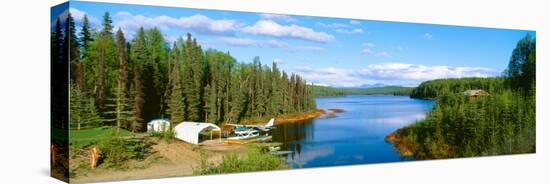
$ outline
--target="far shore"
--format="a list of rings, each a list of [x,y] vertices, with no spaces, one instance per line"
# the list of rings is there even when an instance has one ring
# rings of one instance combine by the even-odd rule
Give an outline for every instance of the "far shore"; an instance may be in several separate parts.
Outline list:
[[[296,114],[287,115],[283,115],[275,117],[275,124],[290,123],[292,123],[320,117],[327,114],[331,114],[344,112],[346,110],[340,109],[317,109],[312,111]],[[264,118],[259,118],[242,120],[240,124],[247,125],[263,125],[267,123],[272,117],[262,117]],[[225,124],[227,123],[222,123]]]

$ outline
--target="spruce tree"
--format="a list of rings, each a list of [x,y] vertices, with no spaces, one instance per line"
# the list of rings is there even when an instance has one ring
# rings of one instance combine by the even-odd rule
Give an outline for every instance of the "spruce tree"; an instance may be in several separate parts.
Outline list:
[[[171,83],[169,87],[171,88],[169,97],[168,98],[168,107],[167,111],[171,118],[171,122],[176,123],[181,123],[184,119],[184,102],[181,83],[180,76],[179,54],[179,50],[175,42],[170,55],[169,63],[171,63],[172,68],[169,70],[171,71],[170,75],[170,79]]]
[[[184,49],[184,75],[183,81],[184,89],[184,93],[187,106],[185,115],[187,120],[194,121],[199,121],[201,117],[201,94],[202,88],[200,84],[202,83],[202,70],[200,58],[199,53],[201,53],[200,48],[196,45],[196,41],[192,38],[190,33],[188,33],[187,38]]]
[[[106,78],[106,74],[110,68],[106,68],[106,64],[110,58],[108,54],[112,52],[110,45],[113,41],[112,25],[112,21],[109,15],[109,11],[104,13],[102,25],[103,27],[100,35],[97,41],[97,49],[98,53],[97,60],[98,60],[97,67],[96,95],[96,103],[98,107],[101,112],[106,112],[107,110],[105,104],[106,104],[108,88],[107,90],[107,80],[114,80],[110,78]]]
[[[67,49],[68,53],[62,53],[64,54],[68,54],[68,57],[70,65],[70,80],[76,84],[76,88],[82,91],[84,83],[82,67],[82,63],[80,61],[80,55],[78,39],[76,35],[76,30],[74,20],[70,12],[66,19],[64,39],[64,44]]]
[[[272,99],[270,102],[271,110],[270,114],[275,115],[280,115],[282,111],[283,101],[283,84],[281,80],[281,74],[277,66],[277,62],[273,62],[272,67],[272,74],[269,81],[272,89],[272,95],[270,95]]]
[[[155,117],[162,116],[163,112],[166,108],[166,100],[163,94],[168,87],[167,82],[170,74],[168,71],[168,48],[165,39],[160,30],[155,27],[145,31],[146,45],[148,56],[148,60],[146,61],[147,71],[151,75],[147,76],[143,76],[144,82],[151,81],[143,85],[146,86],[146,102],[148,111],[148,116]]]
[[[97,104],[100,111],[104,111],[105,109],[106,93],[105,80],[106,82],[105,75],[105,68],[106,46],[106,37],[102,36],[98,39],[98,58],[97,69],[96,74],[97,72],[96,91],[96,104]]]
[[[80,43],[81,47],[85,49],[86,48],[88,47],[91,41],[93,41],[92,36],[91,29],[90,25],[89,20],[86,14],[85,14],[83,18],[83,20],[80,33]]]
[[[112,31],[113,27],[112,24],[112,20],[110,16],[109,12],[105,12],[103,16],[102,27],[101,36],[112,38],[113,37],[113,33]]]
[[[60,19],[58,18],[57,17],[54,30],[52,34],[53,35],[52,42],[52,61],[53,61],[57,64],[61,62],[62,49],[63,41],[63,32],[61,26]],[[52,69],[56,69],[54,68],[52,67]]]
[[[117,83],[117,88],[115,94],[115,115],[117,130],[123,125],[127,123],[132,115],[132,113],[129,109],[128,105],[127,92],[126,88],[127,84],[127,70],[126,41],[124,35],[121,29],[119,28],[116,35],[117,39],[118,52],[119,58],[119,77]]]
[[[133,113],[132,122],[129,128],[133,131],[143,131],[145,127],[145,123],[143,117],[142,108],[144,100],[143,97],[144,96],[140,78],[141,74],[140,67],[137,63],[133,63],[133,83],[131,91],[131,95],[133,96],[133,101],[132,105],[133,105],[132,109]]]
[[[83,119],[85,108],[85,99],[83,94],[78,90],[76,88],[74,84],[70,84],[70,120],[71,124],[76,124],[76,130],[80,130]],[[71,128],[74,128],[73,125],[71,125]]]
[[[145,118],[144,107],[146,100],[145,101],[146,96],[144,91],[144,87],[142,84],[142,76],[149,75],[142,72],[145,67],[145,63],[147,62],[148,56],[146,48],[145,32],[142,26],[132,42],[131,47],[131,59],[133,66],[133,90],[134,96],[133,109],[134,115],[133,122],[130,128],[134,131],[143,131],[145,128]]]

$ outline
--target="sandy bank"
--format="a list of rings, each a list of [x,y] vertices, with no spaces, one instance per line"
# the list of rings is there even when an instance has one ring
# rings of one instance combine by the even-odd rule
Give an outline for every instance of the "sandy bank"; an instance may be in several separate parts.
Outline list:
[[[403,130],[404,129],[398,129],[385,137],[385,140],[388,142],[392,143],[401,156],[410,157],[414,156],[414,154],[413,150],[415,146],[415,143],[411,141],[409,141],[402,139],[401,134]]]

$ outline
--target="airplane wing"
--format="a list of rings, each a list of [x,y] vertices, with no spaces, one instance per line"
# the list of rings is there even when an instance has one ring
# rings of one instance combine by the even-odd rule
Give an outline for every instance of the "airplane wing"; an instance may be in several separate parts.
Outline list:
[[[242,127],[259,128],[272,127],[274,124],[274,118],[270,119],[268,123],[265,125],[248,125],[236,124],[232,124],[230,123],[224,125],[226,125],[236,127]]]

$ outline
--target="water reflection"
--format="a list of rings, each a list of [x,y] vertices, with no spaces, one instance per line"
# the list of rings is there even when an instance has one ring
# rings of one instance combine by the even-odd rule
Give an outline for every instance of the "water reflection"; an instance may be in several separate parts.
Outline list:
[[[346,96],[348,97],[324,98],[317,99],[318,107],[327,109],[332,108],[342,109],[346,111],[331,119],[322,118],[293,123],[279,124],[276,129],[272,130],[274,142],[282,142],[281,150],[292,151],[287,157],[287,163],[293,167],[310,167],[344,165],[401,161],[410,159],[400,157],[391,144],[384,141],[385,136],[399,128],[424,118],[426,112],[433,107],[433,101],[411,99],[407,97],[395,96]]]
[[[290,160],[295,160],[296,157],[300,157],[302,144],[314,140],[314,131],[313,120],[307,120],[305,121],[276,125],[276,128],[272,130],[274,142],[279,142],[284,144],[280,147],[284,150],[289,151],[293,152],[289,154]]]

